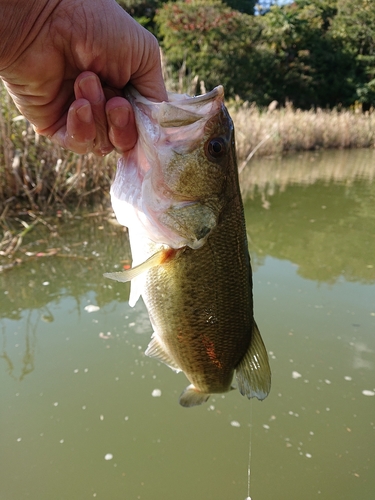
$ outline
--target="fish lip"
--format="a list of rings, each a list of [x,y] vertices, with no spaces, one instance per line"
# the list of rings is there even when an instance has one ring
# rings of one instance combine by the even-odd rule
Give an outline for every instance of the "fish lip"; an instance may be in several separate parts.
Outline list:
[[[221,85],[216,86],[216,87],[207,93],[195,96],[188,96],[186,93],[186,98],[182,98],[174,100],[169,101],[158,101],[153,99],[149,99],[144,97],[131,85],[127,85],[124,90],[124,94],[127,100],[129,100],[133,105],[135,101],[146,103],[160,104],[163,102],[173,102],[179,105],[183,105],[188,104],[189,106],[193,105],[200,104],[211,101],[219,97],[222,100],[224,100],[224,87]],[[168,92],[168,96],[172,97],[178,95],[174,93]]]
[[[224,89],[222,85],[219,85],[207,93],[201,95],[185,98],[187,99],[182,99],[178,101],[177,100],[178,104],[183,104],[181,105],[188,103],[189,105],[193,105],[200,104],[211,101],[219,97],[223,100],[224,100]]]

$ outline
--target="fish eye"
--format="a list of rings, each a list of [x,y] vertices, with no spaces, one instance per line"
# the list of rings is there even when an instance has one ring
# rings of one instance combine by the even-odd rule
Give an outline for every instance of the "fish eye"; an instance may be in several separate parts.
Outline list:
[[[221,158],[226,152],[226,147],[225,142],[222,137],[218,137],[211,139],[208,143],[207,150],[210,156],[215,159]]]

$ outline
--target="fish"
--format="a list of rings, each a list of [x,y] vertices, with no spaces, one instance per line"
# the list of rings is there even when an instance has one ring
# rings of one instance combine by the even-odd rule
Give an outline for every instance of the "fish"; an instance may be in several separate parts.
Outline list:
[[[131,281],[129,304],[133,307],[142,295],[154,332],[145,354],[164,363],[177,372],[183,372],[190,383],[180,396],[179,402],[184,408],[202,404],[213,394],[225,393],[234,389],[233,380],[235,376],[238,391],[248,398],[264,399],[270,391],[271,373],[267,352],[253,315],[252,272],[248,247],[244,213],[239,183],[233,122],[224,103],[224,90],[221,85],[211,91],[194,97],[183,94],[168,93],[168,101],[156,102],[147,99],[131,87],[127,96],[133,108],[139,138],[134,148],[120,158],[111,191],[112,206],[119,223],[127,227],[132,255],[132,268],[123,271],[104,273],[105,277],[121,282]]]

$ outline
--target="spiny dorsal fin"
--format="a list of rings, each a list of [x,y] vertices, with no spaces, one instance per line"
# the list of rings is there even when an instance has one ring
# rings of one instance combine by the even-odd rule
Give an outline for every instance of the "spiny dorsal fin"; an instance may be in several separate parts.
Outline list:
[[[147,356],[154,358],[166,364],[172,369],[177,372],[181,372],[181,369],[175,361],[165,349],[158,337],[157,334],[154,333],[150,342],[145,352]]]
[[[238,388],[241,394],[245,395],[249,398],[256,397],[260,400],[266,398],[270,390],[271,382],[271,372],[266,349],[255,321],[254,320],[253,326],[251,342],[247,352],[242,360],[236,368],[236,377],[238,384]]]

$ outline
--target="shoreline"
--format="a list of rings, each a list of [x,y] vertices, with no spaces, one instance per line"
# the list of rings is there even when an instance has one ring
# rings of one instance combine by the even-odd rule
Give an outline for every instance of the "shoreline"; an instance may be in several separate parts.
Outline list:
[[[85,207],[107,205],[109,201],[109,190],[115,172],[118,154],[112,153],[104,158],[99,158],[91,154],[81,156],[64,150],[53,144],[46,138],[35,133],[32,127],[18,112],[4,89],[0,87],[0,226],[7,217],[29,210],[46,214],[68,206]],[[248,162],[260,157],[281,156],[287,153],[317,150],[375,148],[375,110],[363,113],[358,110],[316,110],[302,111],[294,108],[290,105],[280,109],[263,109],[251,104],[245,103],[240,106],[231,101],[227,105],[235,126],[237,155],[240,172]]]

